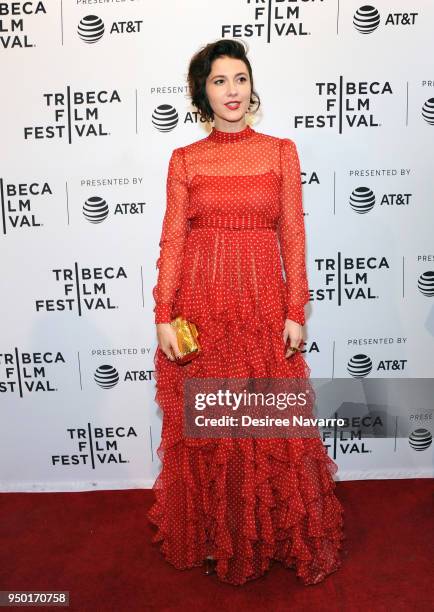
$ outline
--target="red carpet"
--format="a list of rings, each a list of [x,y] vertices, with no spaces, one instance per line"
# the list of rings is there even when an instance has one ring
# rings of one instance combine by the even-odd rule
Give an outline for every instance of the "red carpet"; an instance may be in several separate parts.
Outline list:
[[[126,611],[191,609],[197,611],[218,609],[227,610],[311,610],[388,612],[434,609],[433,569],[434,565],[434,488],[432,479],[384,480],[338,482],[337,493],[345,508],[346,554],[341,568],[320,584],[306,587],[299,584],[294,573],[275,563],[267,575],[240,587],[219,583],[215,576],[204,576],[200,567],[179,572],[164,561],[156,544],[149,544],[153,528],[144,518],[151,501],[151,490],[97,491],[78,493],[12,493],[0,495],[0,590],[70,590],[70,611]]]

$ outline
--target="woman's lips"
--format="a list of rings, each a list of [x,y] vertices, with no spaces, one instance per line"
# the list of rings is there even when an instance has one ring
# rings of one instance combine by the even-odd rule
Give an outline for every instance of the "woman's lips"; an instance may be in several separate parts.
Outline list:
[[[240,104],[240,102],[230,102],[225,104],[226,107],[231,110],[235,110],[239,108]]]

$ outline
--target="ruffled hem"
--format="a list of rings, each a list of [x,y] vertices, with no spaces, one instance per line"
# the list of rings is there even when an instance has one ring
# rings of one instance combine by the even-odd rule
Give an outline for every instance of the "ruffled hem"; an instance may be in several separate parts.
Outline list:
[[[158,347],[154,356],[157,387],[155,399],[164,414],[161,441],[157,453],[162,463],[162,469],[154,484],[155,502],[146,516],[158,529],[151,542],[161,542],[161,550],[167,561],[180,570],[202,565],[205,557],[211,554],[217,561],[216,571],[219,579],[234,585],[241,585],[264,574],[275,559],[294,571],[305,585],[317,583],[339,568],[343,534],[343,508],[335,494],[337,465],[329,456],[320,438],[296,439],[227,439],[194,439],[183,436],[183,384],[186,377],[209,378],[222,376],[221,372],[230,372],[230,377],[281,377],[308,378],[310,371],[301,353],[285,360],[281,325],[260,322],[256,320],[237,322],[229,318],[216,320],[196,315],[202,346],[202,354],[188,364],[181,366],[167,359]]]

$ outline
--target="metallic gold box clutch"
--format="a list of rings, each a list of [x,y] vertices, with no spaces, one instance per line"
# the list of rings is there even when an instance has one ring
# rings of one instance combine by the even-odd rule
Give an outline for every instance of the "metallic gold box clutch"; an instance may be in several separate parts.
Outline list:
[[[183,316],[179,316],[170,322],[175,329],[177,338],[178,348],[182,355],[175,360],[179,364],[186,364],[199,354],[201,349],[198,340],[198,332],[195,324],[186,320]]]

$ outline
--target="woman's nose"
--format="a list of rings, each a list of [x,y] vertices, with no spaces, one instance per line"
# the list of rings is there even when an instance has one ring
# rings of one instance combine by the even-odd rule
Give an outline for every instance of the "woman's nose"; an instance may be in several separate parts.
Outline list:
[[[231,95],[237,95],[237,85],[234,81],[234,83],[232,83],[228,81],[228,93]]]

